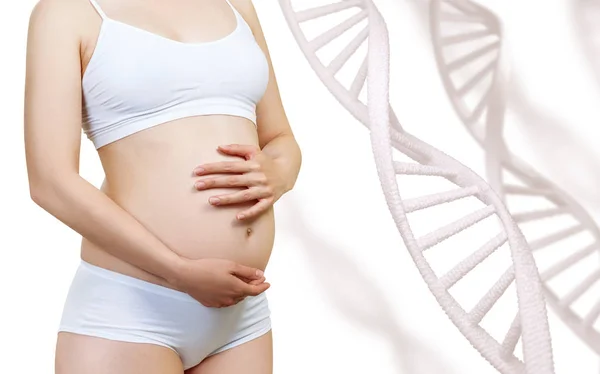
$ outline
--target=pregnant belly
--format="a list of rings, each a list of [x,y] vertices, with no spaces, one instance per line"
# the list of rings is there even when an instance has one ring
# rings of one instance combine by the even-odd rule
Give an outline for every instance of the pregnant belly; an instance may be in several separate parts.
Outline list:
[[[257,201],[226,206],[212,206],[208,201],[211,196],[237,191],[241,188],[213,189],[198,192],[192,185],[201,178],[192,175],[193,169],[200,164],[226,160],[244,160],[237,157],[223,155],[217,151],[217,145],[234,143],[258,145],[255,126],[249,121],[240,117],[220,116],[201,116],[188,118],[167,123],[142,131],[101,148],[99,153],[106,175],[101,190],[134,217],[173,251],[184,257],[195,259],[211,257],[229,259],[250,266],[265,269],[270,256],[274,238],[274,215],[272,209],[250,221],[237,221],[236,214],[252,205]],[[157,283],[162,282],[136,268],[117,259],[84,240],[82,257],[98,265]]]

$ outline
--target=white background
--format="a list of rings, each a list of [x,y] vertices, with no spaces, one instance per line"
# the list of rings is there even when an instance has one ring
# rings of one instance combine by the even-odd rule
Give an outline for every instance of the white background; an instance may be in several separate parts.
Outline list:
[[[278,226],[275,249],[267,274],[273,286],[269,291],[275,338],[275,374],[375,373],[380,374],[496,373],[494,369],[473,349],[443,313],[417,271],[393,223],[380,189],[367,130],[347,113],[320,82],[297,47],[276,0],[254,0],[268,41],[287,112],[303,151],[304,164],[296,189],[277,204]],[[22,138],[22,105],[26,32],[29,14],[35,2],[31,0],[0,1],[0,95],[2,142],[0,149],[0,234],[1,240],[0,277],[0,373],[52,373],[55,333],[69,284],[78,263],[79,236],[29,201]],[[507,116],[520,129],[511,140],[516,152],[577,197],[592,214],[599,214],[598,198],[600,151],[595,130],[600,116],[600,84],[583,52],[581,40],[574,27],[572,1],[485,1],[504,21],[515,71],[524,86],[528,105],[556,120],[555,134],[571,134],[555,143],[542,122],[520,121],[517,115]],[[483,175],[483,153],[461,125],[447,101],[433,59],[424,18],[415,16],[425,8],[412,1],[378,0],[388,22],[393,43],[393,104],[404,127]],[[549,312],[557,373],[598,374],[600,358],[584,345]],[[98,186],[104,177],[92,145],[84,140],[81,165],[82,175]]]

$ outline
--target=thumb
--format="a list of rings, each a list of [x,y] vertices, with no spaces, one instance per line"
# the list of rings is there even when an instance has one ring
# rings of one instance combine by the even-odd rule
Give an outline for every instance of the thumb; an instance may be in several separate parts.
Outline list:
[[[249,295],[250,296],[256,296],[262,293],[267,290],[270,286],[270,284],[266,282],[257,285],[247,284],[244,287],[245,291],[244,289],[245,294]]]
[[[254,145],[228,144],[230,145],[223,145],[219,146],[219,150],[229,155],[244,157],[246,160],[250,159],[260,152],[260,148]]]
[[[256,285],[264,282],[266,279],[264,276],[264,274],[262,277],[255,279],[250,279],[243,277],[235,275],[233,275],[245,282],[254,285]]]
[[[257,285],[262,283],[265,282],[266,278],[264,276],[258,279],[252,280],[246,283],[248,283],[252,285]]]
[[[253,280],[260,279],[262,278],[264,274],[262,270],[254,268],[239,264],[236,264],[232,270],[232,274],[242,278],[245,278],[249,280]]]

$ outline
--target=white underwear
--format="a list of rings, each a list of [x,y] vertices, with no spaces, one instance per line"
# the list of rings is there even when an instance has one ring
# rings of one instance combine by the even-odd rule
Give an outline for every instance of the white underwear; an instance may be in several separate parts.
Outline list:
[[[58,331],[63,331],[127,342],[146,343],[156,344],[174,350],[180,357],[186,370],[198,364],[207,357],[247,342],[268,332],[271,328],[270,312],[265,292],[255,297],[249,297],[235,305],[224,308],[210,308],[203,305],[185,293],[93,265],[82,260],[78,268],[68,293]]]

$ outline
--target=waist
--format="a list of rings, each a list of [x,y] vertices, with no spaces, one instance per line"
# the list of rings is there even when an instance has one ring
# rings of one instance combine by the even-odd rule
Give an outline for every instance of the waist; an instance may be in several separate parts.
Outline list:
[[[102,189],[108,196],[131,215],[172,250],[182,256],[190,258],[218,257],[231,259],[253,266],[264,267],[266,263],[265,252],[271,248],[274,237],[274,215],[272,209],[250,221],[240,221],[235,218],[237,214],[253,205],[255,201],[249,203],[220,206],[212,206],[208,201],[210,197],[219,194],[231,193],[237,189],[217,189],[202,191],[197,191],[188,183],[182,187],[160,182],[131,186],[125,191],[112,189],[107,180]]]
[[[265,268],[269,258],[274,239],[274,215],[272,209],[250,222],[241,222],[236,219],[236,214],[253,205],[257,201],[227,206],[212,206],[208,201],[211,196],[234,192],[239,189],[211,189],[198,192],[193,186],[198,177],[193,176],[193,169],[200,164],[240,158],[223,155],[217,151],[217,146],[223,144],[258,144],[256,130],[252,122],[238,117],[213,116],[188,118],[164,124],[135,134],[101,148],[99,154],[107,177],[100,190],[133,216],[172,250],[186,258],[202,258],[211,257],[226,258],[250,266]],[[107,255],[90,243],[84,243],[84,249],[88,260],[109,268],[116,268],[106,263]],[[97,261],[89,257],[94,252]]]

